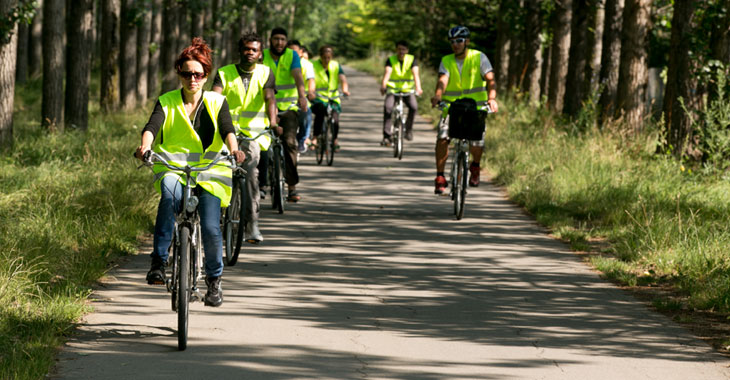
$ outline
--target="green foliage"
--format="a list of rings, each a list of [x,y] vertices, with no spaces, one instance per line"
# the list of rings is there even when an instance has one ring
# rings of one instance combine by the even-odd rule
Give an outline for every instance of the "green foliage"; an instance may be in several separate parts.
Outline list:
[[[6,11],[7,13],[0,15],[0,45],[4,45],[10,42],[16,24],[23,22],[29,24],[36,13],[38,6],[37,0],[22,0],[13,8]]]

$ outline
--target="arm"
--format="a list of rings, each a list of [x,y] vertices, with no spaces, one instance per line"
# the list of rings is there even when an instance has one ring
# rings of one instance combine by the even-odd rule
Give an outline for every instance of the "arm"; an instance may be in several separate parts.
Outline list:
[[[416,96],[420,96],[423,93],[420,80],[419,70],[418,66],[413,66],[411,70],[414,76],[415,92]]]
[[[228,133],[225,138],[226,144],[230,151],[235,157],[237,163],[241,163],[245,160],[245,156],[243,152],[239,150],[236,135],[233,133]]]
[[[489,72],[485,74],[484,78],[488,85],[488,103],[490,107],[493,112],[498,112],[498,105],[496,101],[496,87],[495,76],[493,71],[489,71]]]
[[[140,146],[136,150],[136,154],[135,152],[136,157],[142,160],[144,153],[150,149],[155,137],[150,131],[145,131],[142,135],[141,142]]]
[[[342,91],[345,96],[349,96],[350,94],[349,90],[349,86],[347,82],[346,77],[344,74],[338,74],[339,79],[341,83],[342,89]]]
[[[434,95],[431,100],[432,107],[436,107],[441,100],[444,91],[448,83],[448,75],[443,74],[439,75],[437,84]]]
[[[315,94],[315,90],[316,88],[314,79],[308,79],[307,82],[307,97],[310,101],[315,99],[316,95]]]
[[[276,132],[280,135],[279,131],[278,122],[277,118],[278,110],[276,103],[275,94],[275,90],[268,88],[264,88],[264,97],[266,105],[266,112],[268,116],[270,123],[271,127],[277,130]]]
[[[301,68],[296,68],[291,70],[291,73],[294,79],[298,94],[298,105],[301,110],[305,111],[307,108],[306,94],[304,84],[303,78],[302,77]]]
[[[217,85],[215,85],[212,87],[212,91],[217,92],[217,93],[222,94],[223,88]]]
[[[387,87],[387,82],[388,82],[392,72],[392,67],[390,66],[385,66],[385,70],[380,89],[381,95],[384,95],[386,91]]]

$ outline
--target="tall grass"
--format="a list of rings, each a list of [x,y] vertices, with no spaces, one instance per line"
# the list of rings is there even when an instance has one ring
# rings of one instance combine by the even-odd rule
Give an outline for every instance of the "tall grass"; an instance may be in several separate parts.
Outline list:
[[[53,363],[53,356],[57,347],[78,320],[89,308],[86,300],[93,282],[104,274],[113,257],[136,252],[136,238],[151,228],[155,209],[155,195],[150,190],[151,177],[147,171],[138,171],[130,153],[138,143],[141,126],[150,110],[102,116],[97,109],[92,109],[89,130],[85,132],[69,130],[61,134],[50,134],[40,128],[40,81],[35,81],[16,90],[14,121],[16,141],[13,151],[0,157],[0,244],[3,248],[0,252],[0,378],[27,379],[42,379]]]

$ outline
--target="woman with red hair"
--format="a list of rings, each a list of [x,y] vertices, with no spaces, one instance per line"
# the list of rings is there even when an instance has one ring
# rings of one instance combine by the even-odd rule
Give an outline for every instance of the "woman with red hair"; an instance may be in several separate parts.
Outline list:
[[[202,90],[212,69],[211,50],[202,38],[195,37],[190,46],[185,48],[175,62],[175,69],[183,88],[168,92],[159,97],[152,114],[142,133],[141,143],[135,154],[141,159],[145,152],[150,149],[166,157],[177,166],[207,164],[223,151],[229,150],[241,164],[245,155],[239,150],[226,98],[218,93]],[[204,300],[205,306],[219,306],[222,302],[220,279],[223,271],[222,250],[222,236],[220,228],[220,210],[230,202],[232,177],[231,169],[224,167],[215,167],[205,172],[198,172],[195,191],[199,198],[199,210],[205,259],[206,282],[208,289]],[[184,179],[180,174],[155,165],[155,188],[161,194],[155,226],[153,250],[151,254],[152,264],[146,278],[149,284],[165,284],[165,268],[175,222],[175,214],[182,206],[182,186]]]

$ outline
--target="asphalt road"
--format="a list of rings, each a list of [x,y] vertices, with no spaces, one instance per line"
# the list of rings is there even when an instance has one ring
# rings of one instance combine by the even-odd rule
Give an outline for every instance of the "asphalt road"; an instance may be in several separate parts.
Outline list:
[[[247,245],[238,265],[225,268],[223,283],[225,302],[219,309],[191,303],[188,350],[177,352],[176,316],[170,309],[170,298],[163,288],[145,285],[149,246],[110,273],[92,297],[95,309],[61,351],[51,379],[585,379],[729,379],[729,361],[665,317],[652,311],[623,291],[604,281],[563,244],[554,240],[488,182],[469,191],[464,219],[455,221],[449,198],[433,195],[435,133],[429,124],[418,118],[415,140],[407,144],[403,161],[392,158],[391,150],[377,146],[381,137],[382,103],[375,79],[347,69],[353,96],[343,104],[341,146],[332,167],[316,165],[313,154],[302,155],[300,165],[302,200],[278,216],[265,202],[260,222],[266,241],[260,246]]]

